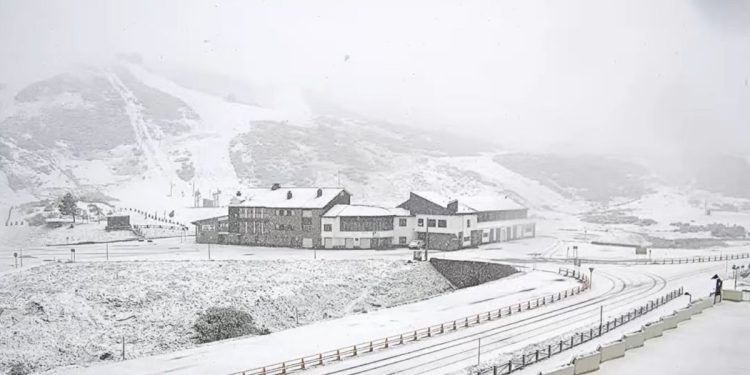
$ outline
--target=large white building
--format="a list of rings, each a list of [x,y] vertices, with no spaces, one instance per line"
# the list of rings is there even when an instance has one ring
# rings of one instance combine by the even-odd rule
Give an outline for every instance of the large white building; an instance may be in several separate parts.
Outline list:
[[[452,199],[433,192],[412,192],[409,199],[398,207],[406,209],[416,218],[416,228],[417,238],[425,240],[428,247],[433,249],[452,250],[488,243],[507,241],[535,236],[535,223],[528,219],[528,209],[509,198],[504,196],[478,197],[461,197]]]
[[[535,223],[528,219],[527,209],[511,199],[503,196],[491,197],[462,197],[454,200],[432,192],[412,192],[409,199],[397,208],[387,208],[374,206],[341,204],[335,205],[321,216],[321,234],[323,248],[341,248],[382,249],[398,246],[404,246],[414,239],[422,239],[430,249],[453,250],[489,243],[507,241],[535,236]]]

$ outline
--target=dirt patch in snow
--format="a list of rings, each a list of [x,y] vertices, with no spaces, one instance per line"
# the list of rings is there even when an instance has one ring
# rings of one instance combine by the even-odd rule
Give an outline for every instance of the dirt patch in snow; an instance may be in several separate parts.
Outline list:
[[[119,358],[122,337],[126,344],[126,359],[196,346],[192,326],[198,313],[212,306],[230,306],[249,312],[258,324],[275,331],[296,327],[297,315],[301,324],[384,308],[434,296],[452,289],[451,284],[428,264],[385,260],[302,260],[298,261],[171,261],[55,263],[0,276],[0,372],[6,372],[13,364],[22,363],[37,372],[59,366]]]

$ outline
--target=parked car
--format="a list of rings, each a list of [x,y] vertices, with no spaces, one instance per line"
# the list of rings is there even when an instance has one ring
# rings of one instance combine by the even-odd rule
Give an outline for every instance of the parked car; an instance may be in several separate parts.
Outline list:
[[[425,242],[422,240],[413,240],[408,244],[408,248],[411,249],[423,249],[425,246]]]

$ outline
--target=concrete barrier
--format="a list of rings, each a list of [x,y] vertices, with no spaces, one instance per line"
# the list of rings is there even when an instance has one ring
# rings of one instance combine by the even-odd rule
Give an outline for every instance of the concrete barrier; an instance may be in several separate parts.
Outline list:
[[[605,362],[613,359],[623,357],[625,354],[625,352],[628,348],[628,343],[624,340],[621,340],[605,344],[604,344],[599,347],[599,351],[601,354],[600,362]]]
[[[635,332],[628,333],[624,335],[624,340],[627,344],[627,350],[643,346],[645,340],[644,331],[637,331]]]
[[[738,302],[741,302],[743,299],[743,292],[738,290],[723,289],[722,292],[722,300]]]
[[[556,369],[547,371],[544,371],[540,372],[540,375],[575,375],[575,366],[572,364],[568,364],[570,365],[565,365]]]
[[[673,313],[673,314],[666,316],[661,317],[660,321],[661,320],[663,324],[663,330],[675,329],[676,328],[679,321],[678,322],[678,317],[676,313]]]
[[[685,307],[687,308],[680,309],[676,311],[677,316],[679,321],[680,322],[691,319],[691,317],[693,314],[693,309],[689,307]]]
[[[575,375],[583,374],[591,372],[598,370],[601,360],[601,353],[597,351],[592,353],[581,355],[575,358],[573,362],[575,369]]]
[[[654,322],[643,326],[644,335],[644,339],[647,340],[660,336],[662,336],[663,328],[664,325],[663,322]]]

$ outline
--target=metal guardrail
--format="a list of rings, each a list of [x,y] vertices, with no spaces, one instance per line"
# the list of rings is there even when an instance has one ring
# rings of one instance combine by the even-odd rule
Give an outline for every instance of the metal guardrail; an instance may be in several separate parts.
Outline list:
[[[369,353],[394,347],[467,328],[522,312],[535,309],[579,294],[589,288],[588,278],[579,271],[559,267],[558,274],[576,279],[582,283],[582,285],[542,297],[527,300],[511,305],[450,321],[399,334],[299,358],[292,360],[247,370],[232,373],[231,375],[282,375],[354,357]]]
[[[673,264],[681,264],[696,263],[711,262],[731,260],[750,259],[750,253],[741,253],[739,254],[732,254],[713,256],[697,256],[681,258],[667,258],[650,260],[645,262],[647,264],[670,265]]]
[[[573,348],[590,341],[595,338],[599,337],[657,308],[682,295],[684,290],[681,287],[661,297],[650,301],[644,305],[629,311],[604,323],[597,328],[575,332],[569,339],[561,340],[555,344],[546,344],[546,350],[540,349],[530,352],[522,352],[517,355],[513,355],[513,359],[502,365],[497,365],[479,370],[473,374],[480,375],[490,374],[497,375],[503,375],[524,369],[526,367],[544,360],[548,359],[554,355]]]

